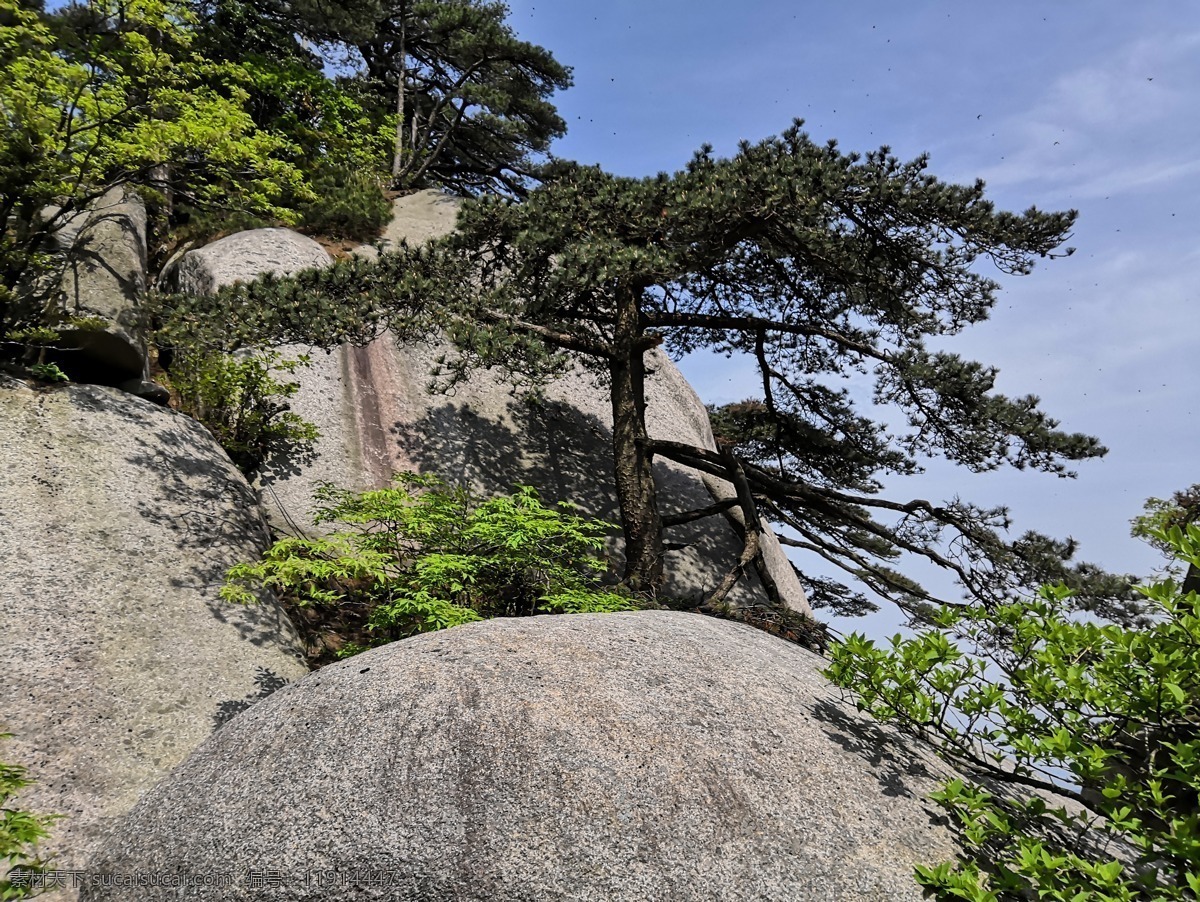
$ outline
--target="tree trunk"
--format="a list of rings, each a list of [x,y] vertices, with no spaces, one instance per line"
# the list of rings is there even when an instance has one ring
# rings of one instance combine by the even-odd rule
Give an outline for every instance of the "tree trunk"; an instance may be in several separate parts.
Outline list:
[[[1200,593],[1200,568],[1194,564],[1190,564],[1181,587],[1182,594],[1186,594],[1193,591]]]
[[[170,225],[174,210],[174,197],[172,185],[172,173],[170,164],[162,163],[156,165],[149,170],[149,186],[158,196],[158,201],[152,205],[148,222],[147,246],[149,255],[149,263],[161,259],[161,253],[165,252],[167,237],[170,231]]]
[[[620,299],[614,338],[614,354],[610,363],[615,478],[624,534],[626,562],[624,577],[627,585],[635,592],[653,597],[661,585],[663,573],[662,521],[658,508],[651,453],[647,447],[648,436],[645,428],[644,349],[639,345],[637,324],[638,302],[636,293],[632,291]]]
[[[410,146],[414,160],[418,151],[419,121],[420,110],[418,100],[414,98],[412,113],[410,115],[411,122],[410,137]]]
[[[402,7],[401,12],[402,17],[398,60],[399,58],[399,69],[397,75],[397,100],[396,107],[397,119],[393,161],[392,166],[392,177],[394,181],[399,179],[402,169],[402,164],[404,137],[405,89],[407,67],[406,62],[406,12]]]
[[[726,598],[751,564],[762,565],[761,544],[762,524],[752,492],[741,464],[726,444],[720,443],[719,452],[730,474],[730,480],[734,486],[742,515],[739,531],[743,540],[743,550],[736,562],[720,583],[703,602],[701,609],[717,612],[726,602]],[[766,568],[759,566],[760,571]]]

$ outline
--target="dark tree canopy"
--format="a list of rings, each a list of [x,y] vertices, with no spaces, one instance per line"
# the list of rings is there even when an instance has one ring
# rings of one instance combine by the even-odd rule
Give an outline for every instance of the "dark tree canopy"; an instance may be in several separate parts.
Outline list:
[[[549,98],[571,84],[570,70],[558,63],[547,49],[519,39],[507,22],[508,9],[503,3],[471,0],[199,0],[207,53],[247,61],[254,76],[255,111],[268,122],[283,117],[301,127],[316,127],[343,112],[332,100],[339,92],[356,107],[362,105],[370,116],[354,125],[360,130],[391,129],[387,159],[375,161],[380,168],[390,168],[394,186],[403,189],[437,183],[463,195],[489,191],[523,193],[533,168],[552,140],[565,133],[565,125]],[[342,73],[333,83],[324,74],[325,63],[333,61]]]
[[[401,119],[391,174],[398,186],[418,186],[431,181],[470,195],[485,190],[519,193],[524,190],[533,155],[544,153],[553,139],[565,133],[566,126],[549,100],[554,91],[571,86],[570,73],[544,48],[518,39],[505,20],[509,9],[502,3],[470,0],[384,0],[372,34],[355,44],[364,61],[369,85],[383,102],[394,103]]]
[[[527,371],[568,355],[607,375],[613,401],[615,470],[627,548],[629,584],[652,594],[664,568],[664,528],[651,467],[654,456],[669,458],[733,481],[748,524],[765,518],[791,528],[790,544],[837,565],[865,586],[913,612],[938,599],[888,566],[907,551],[955,572],[971,600],[993,603],[1053,578],[1081,587],[1083,604],[1124,597],[1128,584],[1087,567],[1067,565],[1075,546],[1034,534],[1006,542],[1007,513],[953,500],[942,504],[880,497],[883,476],[919,472],[923,459],[938,454],[976,473],[1007,465],[1070,476],[1069,464],[1104,454],[1096,438],[1060,431],[1032,397],[1008,398],[993,391],[996,370],[926,344],[986,319],[1000,286],[975,268],[984,261],[1009,274],[1027,274],[1037,259],[1056,255],[1067,237],[1076,213],[1001,212],[985,198],[983,184],[949,185],[926,173],[926,158],[901,163],[885,148],[862,157],[812,142],[797,123],[780,137],[742,146],[731,158],[718,158],[706,147],[679,173],[642,179],[620,178],[590,167],[561,163],[546,170],[544,183],[520,202],[489,196],[464,206],[457,233],[426,250],[402,249],[371,264],[358,263],[233,291],[225,300],[261,308],[259,334],[313,341],[364,340],[391,323],[404,334],[435,326],[448,329],[460,349],[459,372],[484,364]],[[746,356],[757,364],[760,390],[754,398],[711,412],[720,451],[649,438],[644,427],[646,352],[659,343],[676,356],[701,348]],[[894,436],[876,412],[837,383],[855,372],[874,380],[874,402],[904,412],[909,430]],[[706,602],[716,606],[730,583],[757,558],[757,532],[750,528],[744,555]],[[849,595],[839,583],[817,580],[818,595]]]

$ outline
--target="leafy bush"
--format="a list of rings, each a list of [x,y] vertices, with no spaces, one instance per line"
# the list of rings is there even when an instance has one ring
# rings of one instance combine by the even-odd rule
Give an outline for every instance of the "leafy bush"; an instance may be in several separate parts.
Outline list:
[[[268,454],[285,449],[303,451],[320,435],[315,426],[289,411],[286,400],[299,390],[299,383],[279,381],[275,374],[291,374],[309,362],[307,356],[287,360],[276,352],[265,352],[243,357],[216,352],[189,351],[176,356],[170,371],[170,379],[179,396],[179,409],[197,419],[210,430],[235,463],[245,472],[251,472],[261,466]]]
[[[327,485],[318,491],[316,523],[336,523],[344,527],[318,538],[289,537],[276,542],[258,562],[232,567],[221,596],[230,601],[255,601],[251,586],[266,586],[299,606],[328,606],[359,609],[366,618],[370,646],[489,617],[557,613],[594,613],[636,609],[633,599],[599,585],[607,563],[597,555],[614,524],[571,515],[569,503],[546,508],[533,487],[519,486],[512,495],[486,500],[463,487],[451,488],[434,476],[398,475],[394,487],[356,494]]]
[[[55,363],[39,363],[28,366],[28,371],[30,375],[39,380],[47,382],[65,382],[70,380],[66,375]]]
[[[378,177],[369,171],[348,166],[326,167],[312,178],[312,186],[315,199],[301,206],[302,226],[306,230],[333,237],[365,241],[377,238],[391,218],[391,204],[384,195]]]
[[[61,815],[36,815],[10,805],[12,799],[20,789],[31,784],[24,767],[0,762],[0,899],[4,902],[31,897],[38,891],[32,880],[23,879],[21,875],[42,870],[46,864],[36,853],[35,844],[48,835],[48,826]],[[0,734],[0,739],[8,738],[11,734]]]
[[[1006,790],[992,793],[972,781],[954,780],[933,798],[948,810],[962,837],[964,861],[917,868],[917,880],[942,899],[997,900],[1034,898],[1054,902],[1198,899],[1200,886],[1200,596],[1168,578],[1138,589],[1155,609],[1155,621],[1146,629],[1130,629],[1068,615],[1067,589],[1043,587],[1038,598],[983,610],[942,609],[933,628],[908,641],[896,636],[886,651],[856,633],[834,648],[828,677],[859,695],[858,707],[930,740],[950,761],[971,766]],[[1200,525],[1150,532],[1185,564],[1200,565]],[[1078,811],[1051,807],[1042,796],[1018,794],[1017,788],[1053,790],[1075,801]],[[1128,851],[1120,856],[1095,841],[1104,839]]]

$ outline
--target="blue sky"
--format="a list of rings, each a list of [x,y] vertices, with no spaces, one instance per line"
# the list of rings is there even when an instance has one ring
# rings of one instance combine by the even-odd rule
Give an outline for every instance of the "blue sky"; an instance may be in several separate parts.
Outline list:
[[[956,182],[984,178],[1001,208],[1079,209],[1071,259],[1046,261],[1029,277],[1008,278],[992,319],[947,343],[947,348],[1001,369],[996,389],[1010,395],[1037,394],[1064,429],[1097,435],[1110,450],[1106,459],[1080,464],[1078,480],[1010,470],[982,476],[935,464],[923,476],[892,481],[890,495],[939,499],[954,496],[1012,507],[1016,532],[1033,529],[1081,540],[1081,555],[1115,570],[1146,573],[1161,563],[1157,554],[1128,537],[1128,523],[1149,495],[1163,496],[1200,480],[1197,449],[1200,396],[1200,5],[1191,0],[968,3],[926,2],[790,3],[748,0],[737,6],[703,0],[611,0],[605,4],[516,0],[510,21],[522,37],[545,46],[574,70],[576,86],[557,99],[571,131],[554,152],[631,176],[679,169],[703,141],[728,155],[740,139],[756,140],[779,132],[798,116],[816,141],[836,138],[844,149],[865,151],[887,143],[902,159],[929,152],[931,173]],[[681,365],[706,402],[737,400],[754,392],[748,369],[735,362],[697,357]],[[882,617],[872,631],[889,628],[897,618]]]

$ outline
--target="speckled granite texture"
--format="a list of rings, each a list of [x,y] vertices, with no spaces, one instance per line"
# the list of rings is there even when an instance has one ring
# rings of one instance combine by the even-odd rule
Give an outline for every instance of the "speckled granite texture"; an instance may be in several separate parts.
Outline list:
[[[15,735],[0,745],[0,760],[26,766],[37,783],[20,793],[19,802],[33,811],[64,813],[44,847],[60,869],[79,868],[97,834],[222,723],[280,685],[306,675],[295,632],[274,601],[247,608],[219,601],[217,590],[229,565],[257,557],[264,546],[265,530],[251,489],[204,427],[194,420],[112,388],[82,385],[34,388],[0,375],[0,685],[0,729]]]
[[[922,897],[910,874],[913,863],[953,857],[955,847],[922,798],[946,772],[941,765],[841,702],[818,672],[821,658],[749,627],[683,612],[496,619],[392,644],[316,672],[236,717],[132,809],[92,863],[96,882],[154,874],[185,874],[228,884],[202,890],[208,900],[459,900],[465,902],[768,900],[914,902]],[[86,900],[175,899],[172,889],[97,887],[84,891]]]

